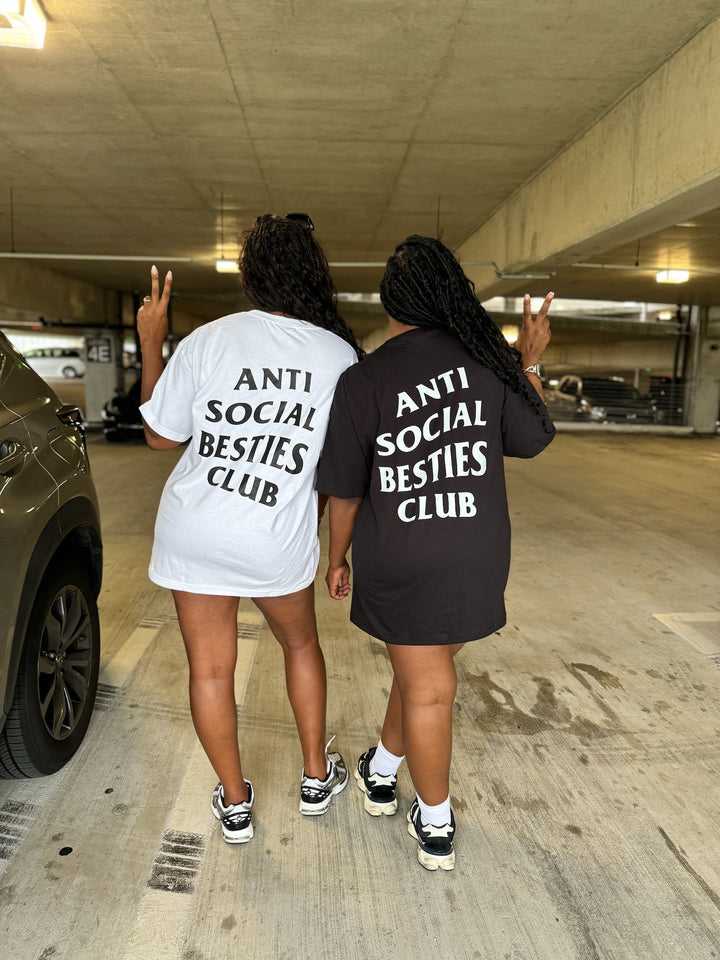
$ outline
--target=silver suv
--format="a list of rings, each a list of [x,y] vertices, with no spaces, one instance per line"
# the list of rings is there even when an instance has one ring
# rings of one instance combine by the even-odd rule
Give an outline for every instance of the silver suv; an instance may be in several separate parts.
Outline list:
[[[63,403],[0,332],[0,697],[0,778],[20,778],[54,773],[75,753],[87,729],[92,712],[98,680],[100,641],[97,601],[102,579],[102,549],[97,497],[91,476],[79,409]]]

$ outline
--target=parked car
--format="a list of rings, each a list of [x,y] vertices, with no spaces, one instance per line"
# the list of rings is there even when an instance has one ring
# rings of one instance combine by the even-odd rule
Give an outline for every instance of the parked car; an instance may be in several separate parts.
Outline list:
[[[139,409],[141,380],[138,374],[138,378],[125,395],[120,391],[110,400],[105,403],[101,413],[105,438],[110,442],[115,442],[136,439],[144,439],[144,430],[142,418]]]
[[[602,423],[643,423],[648,424],[657,422],[658,416],[655,403],[650,397],[642,396],[633,385],[619,378],[602,378],[590,376],[566,375],[559,382],[556,389],[547,390],[545,394],[546,403],[551,416],[554,420],[569,420]]]
[[[83,377],[85,373],[85,363],[80,351],[74,348],[60,347],[48,347],[27,350],[24,355],[29,365],[43,377],[57,377],[74,378]]]
[[[0,334],[0,695],[0,778],[21,778],[54,773],[74,755],[86,733],[94,703],[99,671],[100,635],[97,602],[102,576],[102,548],[97,497],[90,470],[79,408],[63,404],[49,386],[34,372],[4,335]]]

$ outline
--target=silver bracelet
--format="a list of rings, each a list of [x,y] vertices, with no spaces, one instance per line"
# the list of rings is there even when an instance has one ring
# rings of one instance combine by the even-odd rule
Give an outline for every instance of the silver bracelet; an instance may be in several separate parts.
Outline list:
[[[530,365],[526,368],[523,368],[523,373],[531,373],[539,377],[540,377],[540,367],[538,363]]]

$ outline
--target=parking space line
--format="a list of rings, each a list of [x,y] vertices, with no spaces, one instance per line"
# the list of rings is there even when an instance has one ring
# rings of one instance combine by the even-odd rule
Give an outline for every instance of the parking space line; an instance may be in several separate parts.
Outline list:
[[[110,687],[121,688],[125,686],[138,663],[158,634],[160,627],[156,626],[149,627],[137,626],[115,655],[100,671],[100,682]]]
[[[148,885],[138,909],[137,917],[122,960],[176,960],[181,955],[191,917],[193,894],[184,893],[182,884],[175,890],[159,888]],[[163,829],[163,838],[169,835],[194,836],[198,852],[192,859],[197,861],[197,870],[201,873],[203,843],[215,822],[211,817],[207,777],[199,774],[198,770],[207,769],[208,763],[201,745],[197,742],[189,757],[183,779]],[[263,620],[261,616],[251,613],[240,617],[238,624],[241,641],[238,646],[238,662],[235,677],[236,702],[243,703],[256,653]],[[153,875],[151,870],[149,884]]]
[[[712,612],[705,613],[678,613],[654,614],[654,617],[682,638],[702,654],[709,656],[715,656],[720,654],[720,642],[711,639],[705,635],[692,624],[701,623],[715,623],[720,624],[720,613]]]

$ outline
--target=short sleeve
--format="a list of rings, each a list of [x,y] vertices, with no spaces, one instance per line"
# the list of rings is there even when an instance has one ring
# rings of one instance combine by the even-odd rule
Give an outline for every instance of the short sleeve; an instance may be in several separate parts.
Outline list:
[[[150,400],[140,406],[140,411],[144,420],[153,431],[169,440],[181,443],[189,439],[193,431],[193,421],[192,408],[195,392],[195,387],[187,339],[181,343],[170,359],[154,389]]]
[[[555,428],[544,405],[537,411],[517,393],[505,385],[502,414],[502,432],[503,454],[508,457],[531,458],[540,453],[552,440],[555,434]]]
[[[358,411],[354,410],[348,390],[347,376],[343,374],[338,381],[331,409],[327,433],[320,460],[316,487],[319,492],[335,497],[347,499],[364,497],[370,485],[372,458],[372,444],[365,430],[357,431],[356,418]]]

